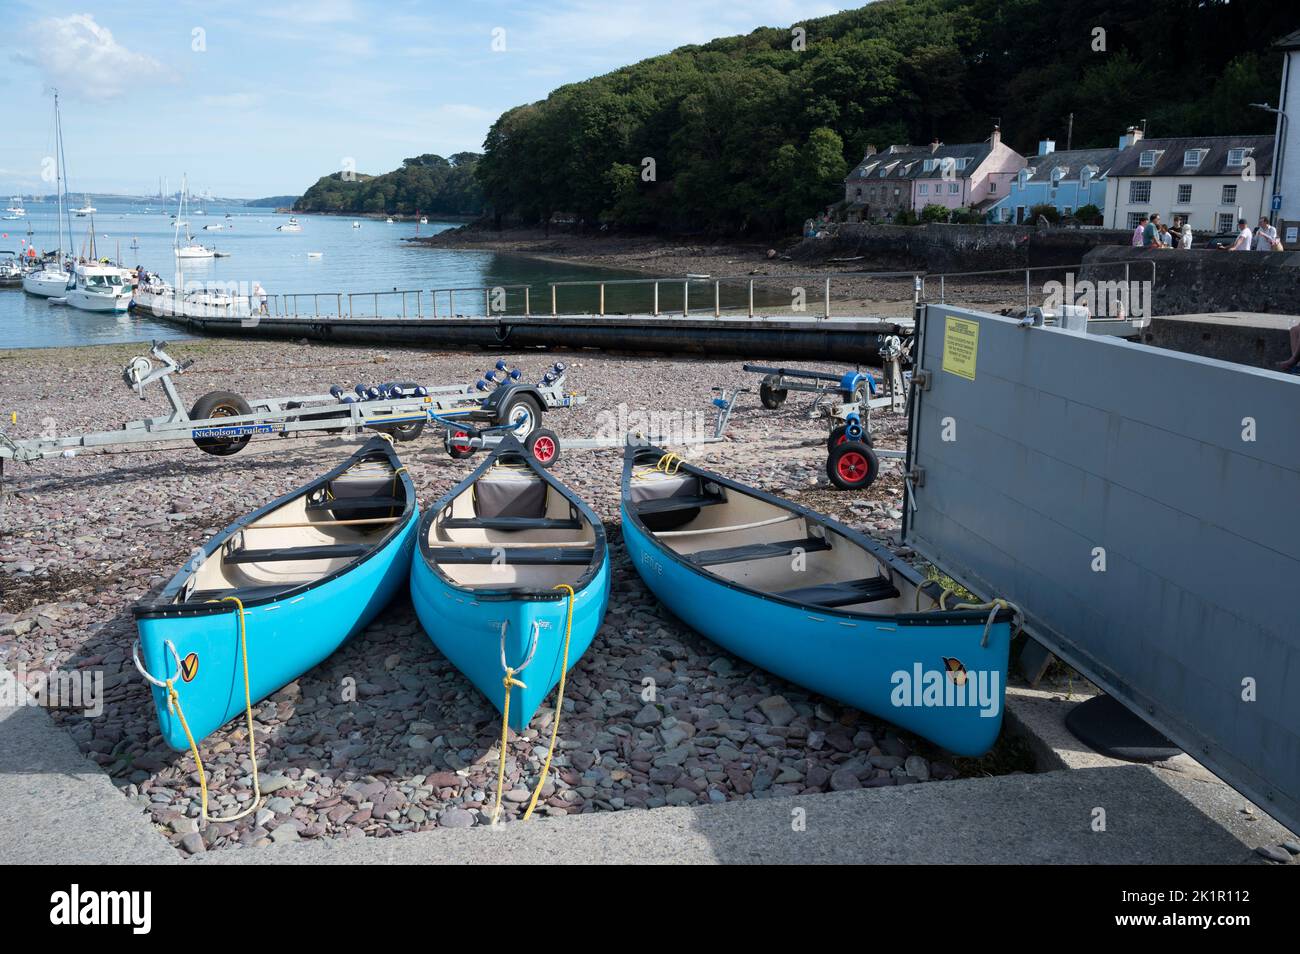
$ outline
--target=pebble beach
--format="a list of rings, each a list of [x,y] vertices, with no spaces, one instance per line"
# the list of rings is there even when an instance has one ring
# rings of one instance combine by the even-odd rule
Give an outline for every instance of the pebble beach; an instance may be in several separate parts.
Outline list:
[[[401,595],[365,630],[322,664],[254,707],[262,807],[240,822],[199,825],[199,778],[192,757],[162,743],[149,690],[132,665],[132,603],[159,590],[191,552],[232,520],[332,468],[356,447],[332,438],[258,439],[232,458],[209,457],[187,444],[6,465],[0,508],[0,662],[15,672],[102,671],[104,711],[96,717],[58,708],[52,714],[88,757],[106,770],[122,793],[187,855],[298,840],[396,836],[402,832],[485,825],[490,817],[498,767],[500,715],[424,636],[408,599]],[[674,618],[643,585],[622,550],[618,518],[619,450],[564,452],[553,472],[592,504],[610,535],[614,576],[608,615],[592,646],[571,671],[561,712],[556,756],[537,811],[547,814],[640,810],[870,787],[941,783],[949,779],[1032,770],[1032,759],[1007,732],[983,759],[959,759],[878,719],[796,687],[721,650]],[[588,402],[545,418],[562,440],[607,432],[611,411],[686,415],[711,428],[711,387],[758,386],[738,361],[591,353],[463,354],[281,342],[173,341],[172,356],[197,363],[174,381],[188,401],[217,388],[255,397],[401,379],[430,384],[470,383],[501,356],[535,380],[557,358],[569,365],[568,385]],[[826,513],[895,547],[903,504],[899,466],[889,462],[865,495],[836,491],[825,476],[825,423],[810,418],[811,395],[793,393],[778,411],[763,410],[755,392],[740,397],[725,442],[691,447],[690,459]],[[139,397],[122,383],[121,368],[147,345],[0,351],[0,391],[5,430],[14,438],[104,429],[167,410],[161,389]],[[249,740],[241,717],[201,742],[215,816],[242,810],[254,796]],[[556,711],[548,701],[524,733],[511,734],[506,747],[504,823],[519,818],[540,773]],[[449,489],[478,461],[453,461],[430,430],[421,439],[397,445],[425,506]],[[872,424],[877,447],[903,447],[903,415],[876,414]]]

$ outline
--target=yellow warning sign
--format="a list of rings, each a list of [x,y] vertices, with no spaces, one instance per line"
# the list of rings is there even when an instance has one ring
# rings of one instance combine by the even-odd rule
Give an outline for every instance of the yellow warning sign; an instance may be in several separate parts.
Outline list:
[[[969,380],[975,380],[978,348],[979,326],[978,321],[950,316],[946,316],[942,366],[943,370]]]

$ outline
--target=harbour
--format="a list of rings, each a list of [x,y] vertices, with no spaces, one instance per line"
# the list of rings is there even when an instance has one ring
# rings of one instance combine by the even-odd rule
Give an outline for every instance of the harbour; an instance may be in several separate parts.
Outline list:
[[[1041,935],[1067,917],[1080,938],[1127,924],[1262,925],[1282,907],[1273,869],[1300,865],[1300,716],[1292,690],[1300,653],[1286,583],[1300,567],[1300,455],[1290,437],[1300,406],[1300,189],[1287,114],[1300,92],[1300,38],[1274,9],[1245,4],[1143,10],[1120,22],[1103,9],[1088,53],[1059,42],[1045,65],[992,53],[1047,44],[1060,31],[1050,4],[1026,3],[1013,28],[972,0],[783,6],[775,15],[711,2],[660,10],[494,7],[500,26],[359,2],[154,16],[149,31],[119,12],[33,11],[11,30],[16,104],[0,153],[0,600],[0,857],[43,866],[15,895],[15,910],[53,928],[112,920],[110,887],[90,866],[131,864],[129,928],[139,934],[208,927],[192,900],[211,866],[297,866],[303,875],[258,888],[301,936],[383,927],[409,889],[401,865],[721,864],[890,865],[913,907],[942,895],[963,920],[1000,909]],[[376,873],[358,903],[328,869],[363,863]],[[936,866],[1002,866],[1008,877],[965,888],[965,872]],[[1078,868],[1069,901],[1040,865]],[[1206,886],[1207,907],[1182,893],[1188,877]],[[887,926],[915,933],[916,915],[900,911]],[[1137,95],[1126,70],[1162,81]],[[1199,84],[1168,83],[1172,60]],[[247,54],[274,36],[275,57]]]

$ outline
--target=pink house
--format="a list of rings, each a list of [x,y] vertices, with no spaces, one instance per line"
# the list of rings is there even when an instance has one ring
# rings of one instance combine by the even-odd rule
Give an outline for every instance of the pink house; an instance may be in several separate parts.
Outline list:
[[[989,139],[981,143],[946,145],[936,141],[930,144],[929,153],[911,167],[911,208],[918,213],[928,205],[940,205],[951,209],[970,208],[977,210],[986,205],[991,205],[1005,196],[1018,171],[1027,164],[1027,160],[1002,142],[999,128],[995,126]]]

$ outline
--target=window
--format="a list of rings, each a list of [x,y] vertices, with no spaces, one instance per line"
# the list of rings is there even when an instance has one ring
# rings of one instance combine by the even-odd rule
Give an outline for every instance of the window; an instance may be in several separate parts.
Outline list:
[[[918,194],[924,196],[928,196],[929,192],[929,187],[928,183],[921,183],[918,188]]]
[[[994,180],[990,180],[989,187],[989,193],[997,193],[997,182]]]
[[[1179,184],[1177,188],[1177,202],[1180,204],[1186,204],[1192,201],[1192,184]]]
[[[863,195],[863,190],[859,187],[855,192],[855,198],[860,201]]]
[[[962,157],[957,159],[957,168],[963,170],[967,167],[969,161],[969,157]]]
[[[1231,205],[1236,203],[1237,199],[1237,186],[1233,184],[1222,185],[1221,204],[1226,205]]]
[[[1151,183],[1148,179],[1130,182],[1128,203],[1133,204],[1146,203],[1150,201],[1151,191]]]
[[[960,184],[956,182],[950,182],[948,190],[950,195],[958,195],[960,192]]]
[[[1146,217],[1146,213],[1142,212],[1129,212],[1127,219],[1129,228],[1131,229],[1135,228],[1139,225],[1142,218]]]
[[[1203,150],[1198,149],[1185,150],[1183,163],[1185,167],[1199,167]]]
[[[1235,148],[1229,150],[1227,162],[1228,166],[1240,166],[1245,164],[1246,156],[1249,150],[1245,148]]]
[[[1220,233],[1227,233],[1235,231],[1234,216],[1230,213],[1219,213],[1217,216],[1217,231]]]
[[[1158,153],[1154,150],[1145,150],[1140,156],[1138,165],[1142,168],[1155,168]]]
[[[935,167],[935,160],[931,159],[926,159],[923,163],[923,171],[932,171]]]
[[[900,189],[895,187],[894,192],[894,198],[897,200],[900,196]]]

